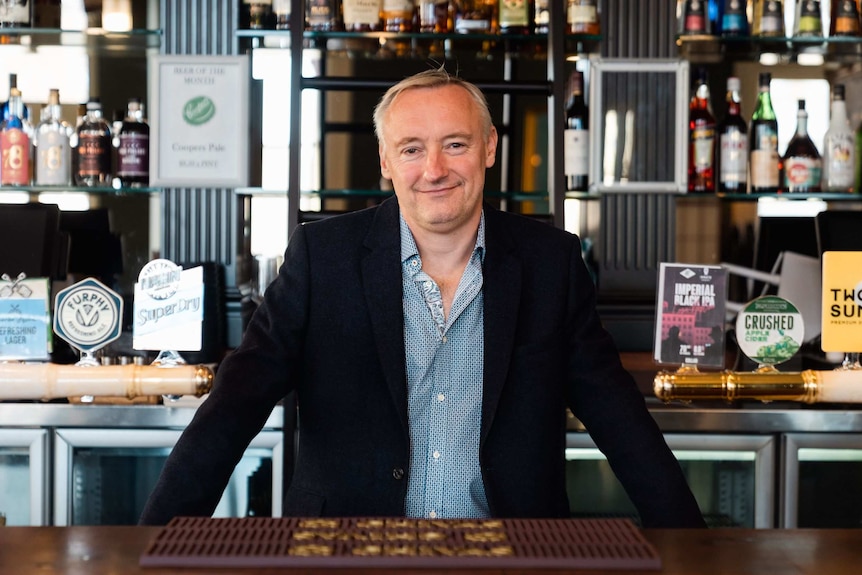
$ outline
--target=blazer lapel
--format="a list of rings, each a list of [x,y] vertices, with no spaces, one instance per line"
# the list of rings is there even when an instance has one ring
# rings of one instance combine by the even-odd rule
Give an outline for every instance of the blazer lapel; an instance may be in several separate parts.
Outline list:
[[[368,251],[362,261],[363,291],[370,315],[373,335],[388,386],[405,432],[409,434],[405,353],[403,329],[402,281],[400,259],[399,213],[397,201],[393,198],[382,203],[378,209],[364,244]]]
[[[491,427],[507,374],[514,342],[521,288],[521,264],[514,252],[514,246],[499,212],[485,205],[486,236],[486,250],[483,273],[484,277],[484,380],[482,415],[480,442],[483,444]]]

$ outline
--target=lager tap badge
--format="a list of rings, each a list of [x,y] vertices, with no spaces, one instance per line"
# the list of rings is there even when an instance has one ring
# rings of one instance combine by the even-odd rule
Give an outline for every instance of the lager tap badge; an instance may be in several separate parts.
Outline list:
[[[736,322],[736,331],[739,348],[748,357],[759,364],[761,369],[772,369],[774,365],[787,361],[800,349],[804,338],[804,325],[802,315],[794,305],[786,299],[775,296],[764,296],[751,301],[739,312]]]
[[[118,294],[94,278],[88,278],[58,292],[55,299],[54,331],[58,336],[83,353],[92,353],[120,337],[122,331],[121,322],[123,307],[123,300]]]

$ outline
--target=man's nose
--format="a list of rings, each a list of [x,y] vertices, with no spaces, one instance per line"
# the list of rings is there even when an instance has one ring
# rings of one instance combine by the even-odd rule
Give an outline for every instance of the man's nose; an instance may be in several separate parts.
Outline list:
[[[429,152],[426,158],[425,167],[425,176],[428,181],[436,181],[445,177],[448,173],[445,155],[440,151],[433,150]]]

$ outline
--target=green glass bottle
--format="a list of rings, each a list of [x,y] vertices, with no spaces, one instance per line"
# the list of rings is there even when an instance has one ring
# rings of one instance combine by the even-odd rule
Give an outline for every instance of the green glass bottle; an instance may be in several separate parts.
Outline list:
[[[770,90],[771,74],[763,72],[759,77],[759,92],[749,131],[749,149],[750,193],[778,193],[779,187],[778,124],[771,100]]]

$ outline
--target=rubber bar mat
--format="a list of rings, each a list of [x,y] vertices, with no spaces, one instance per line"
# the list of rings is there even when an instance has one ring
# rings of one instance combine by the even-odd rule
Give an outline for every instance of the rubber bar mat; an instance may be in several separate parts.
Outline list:
[[[202,518],[180,517],[173,520],[159,532],[139,559],[142,567],[213,567],[230,568],[256,567],[445,568],[549,568],[658,570],[662,566],[656,551],[629,519],[454,519],[444,520],[393,518]]]

